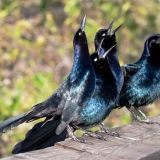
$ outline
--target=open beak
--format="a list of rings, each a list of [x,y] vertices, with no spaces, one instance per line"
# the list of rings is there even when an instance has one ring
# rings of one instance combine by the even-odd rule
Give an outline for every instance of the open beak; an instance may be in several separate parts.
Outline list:
[[[117,28],[112,31],[112,35],[116,33],[123,25],[123,22],[122,24],[117,27]]]
[[[81,30],[84,31],[85,29],[86,19],[86,15],[85,15],[82,20],[80,26]]]
[[[103,54],[102,58],[105,59],[108,54],[111,50],[117,46],[117,44],[116,44],[109,49]]]
[[[98,55],[99,59],[105,59],[109,52],[111,52],[111,50],[115,48],[117,45],[118,44],[116,44],[110,48],[104,53],[104,51],[102,47],[101,47],[103,43],[104,39],[102,39],[97,52],[98,52]]]

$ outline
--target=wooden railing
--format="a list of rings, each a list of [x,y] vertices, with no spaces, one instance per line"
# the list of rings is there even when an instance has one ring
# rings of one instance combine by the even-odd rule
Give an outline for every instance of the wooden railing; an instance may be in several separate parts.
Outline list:
[[[70,139],[68,139],[63,142],[57,143],[54,147],[50,147],[45,149],[26,153],[14,155],[9,157],[4,158],[1,160],[160,160],[160,125],[156,124],[144,124],[135,122],[123,127],[113,129],[120,134],[122,138],[108,136],[104,134],[107,140],[105,141],[94,139],[95,138],[86,137],[87,141],[87,144],[84,144],[73,141]],[[151,118],[151,121],[160,122],[160,116]]]

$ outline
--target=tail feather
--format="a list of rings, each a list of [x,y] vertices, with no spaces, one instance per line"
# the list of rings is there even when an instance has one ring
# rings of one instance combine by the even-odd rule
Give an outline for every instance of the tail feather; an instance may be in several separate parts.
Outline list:
[[[21,124],[21,123],[25,123],[23,122],[27,121],[28,117],[27,114],[24,113],[24,114],[19,115],[15,117],[10,118],[5,121],[1,123],[0,124],[0,133],[2,133],[6,132],[6,131],[11,129]]]
[[[67,132],[65,129],[60,135],[56,135],[56,133],[55,132],[57,127],[60,123],[60,119],[55,119],[57,120],[47,121],[46,123],[46,120],[35,125],[26,135],[25,139],[17,144],[15,146],[12,152],[14,154],[16,154],[31,151],[40,149],[52,146],[57,142],[65,140],[68,136]]]
[[[50,110],[48,109],[49,111],[47,111],[46,112],[48,103],[47,102],[44,102],[40,103],[34,106],[30,111],[14,117],[10,118],[5,121],[1,123],[0,124],[0,133],[2,133],[6,132],[6,131],[11,129],[25,122],[28,122],[33,121],[39,118],[45,117],[47,114]],[[54,111],[54,108],[53,109]]]

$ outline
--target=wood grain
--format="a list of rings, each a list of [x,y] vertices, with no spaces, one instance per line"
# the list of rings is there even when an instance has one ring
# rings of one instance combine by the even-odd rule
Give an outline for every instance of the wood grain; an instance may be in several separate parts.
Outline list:
[[[143,124],[135,122],[126,126],[118,128],[112,129],[118,132],[123,138],[112,137],[105,134],[103,134],[107,140],[105,141],[100,140],[88,137],[84,137],[87,139],[87,144],[84,144],[73,141],[70,139],[68,139],[55,145],[54,147],[50,147],[45,149],[11,156],[1,159],[4,160],[160,160],[160,125],[156,124]],[[152,118],[150,120],[160,123],[160,116]]]

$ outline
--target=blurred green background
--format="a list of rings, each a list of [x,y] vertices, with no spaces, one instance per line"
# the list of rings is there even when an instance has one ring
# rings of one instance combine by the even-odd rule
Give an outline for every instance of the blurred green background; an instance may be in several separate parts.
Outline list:
[[[53,93],[66,76],[70,69],[72,64],[72,53],[73,55],[72,41],[74,33],[78,29],[80,21],[85,13],[87,16],[87,23],[86,30],[89,43],[90,53],[94,52],[94,35],[99,28],[107,26],[116,17],[115,27],[124,22],[124,27],[119,32],[117,36],[119,44],[119,51],[121,64],[125,63],[134,62],[140,55],[143,49],[144,41],[146,37],[153,33],[158,33],[160,30],[160,1],[156,0],[149,1],[143,0],[114,0],[110,1],[104,0],[51,0],[1,0],[0,3],[0,122],[10,117],[26,111],[32,107],[35,104],[44,100]],[[15,143],[24,138],[26,131],[34,125],[32,124],[24,124],[19,127],[5,134],[0,137],[0,157],[10,154],[11,149]],[[126,109],[114,110],[108,119],[107,117],[106,123],[110,126],[117,126],[126,124],[131,122],[131,118],[130,115]],[[158,102],[148,107],[144,111],[149,115],[156,115],[160,113],[159,103]]]

